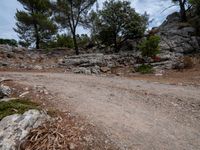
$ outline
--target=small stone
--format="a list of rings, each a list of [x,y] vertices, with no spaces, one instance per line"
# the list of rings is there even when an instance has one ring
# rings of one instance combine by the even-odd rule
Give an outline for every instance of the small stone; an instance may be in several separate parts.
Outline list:
[[[49,95],[49,93],[45,88],[44,91],[43,91],[45,95]]]
[[[38,70],[42,70],[44,68],[42,66],[36,65],[36,67],[35,65],[33,69]]]
[[[26,86],[25,91],[28,91],[30,89],[27,87]]]
[[[104,73],[108,73],[106,72],[110,71],[110,68],[106,67],[101,67],[100,70]]]
[[[76,144],[72,143],[69,144],[69,149],[72,150],[73,150],[78,146]]]
[[[73,68],[73,70],[72,71],[77,74],[81,73],[79,74],[83,73],[82,74],[90,75],[91,74],[91,70],[92,69],[83,67],[79,67],[77,68]]]
[[[155,76],[162,76],[164,75],[160,73],[156,73],[158,74],[155,74]]]

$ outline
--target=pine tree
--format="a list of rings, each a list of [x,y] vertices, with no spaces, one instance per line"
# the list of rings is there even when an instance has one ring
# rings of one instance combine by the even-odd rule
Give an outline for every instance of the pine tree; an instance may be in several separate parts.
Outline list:
[[[186,8],[185,7],[188,2],[188,0],[172,0],[172,2],[177,3],[178,3],[178,4],[180,7],[180,12],[181,20],[182,22],[186,22],[187,20]]]
[[[92,24],[90,26],[91,31],[95,34],[97,34],[98,39],[104,44],[108,46],[109,46],[113,45],[115,49],[115,53],[119,51],[122,44],[129,39],[138,39],[142,37],[146,29],[148,21],[148,16],[147,14],[141,15],[136,12],[134,8],[131,7],[131,5],[130,1],[124,0],[125,1],[115,0],[110,0],[104,2],[102,10],[100,10],[97,12],[91,12],[90,19]]]
[[[35,45],[37,49],[38,49],[51,39],[53,35],[57,32],[57,28],[55,24],[52,22],[51,17],[52,13],[50,0],[18,0],[23,6],[24,10],[17,10],[16,16],[15,16],[17,21],[16,26],[17,27],[13,29],[18,33],[20,39],[20,43],[22,43],[26,46]]]
[[[66,28],[69,29],[72,35],[75,49],[77,55],[79,54],[79,50],[77,42],[77,34],[76,36],[77,27],[81,25],[85,25],[85,19],[88,14],[89,11],[96,1],[97,0],[57,0],[55,12],[55,15],[54,13],[57,22],[61,25],[62,28]]]
[[[191,5],[192,3],[192,7],[194,8],[196,14],[200,17],[200,0],[190,0],[191,1],[189,1]]]

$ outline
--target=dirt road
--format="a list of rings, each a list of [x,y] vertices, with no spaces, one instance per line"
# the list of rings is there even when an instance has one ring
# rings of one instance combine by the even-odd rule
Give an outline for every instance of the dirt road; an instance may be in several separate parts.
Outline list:
[[[122,149],[139,150],[196,150],[200,149],[200,87],[175,85],[162,84],[144,81],[133,80],[119,77],[100,77],[70,74],[52,73],[17,73],[1,72],[0,77],[11,78],[18,82],[32,86],[43,85],[50,91],[58,95],[57,99],[50,102],[55,107],[63,111],[67,111],[70,107],[71,111],[85,118],[99,128],[117,145]]]

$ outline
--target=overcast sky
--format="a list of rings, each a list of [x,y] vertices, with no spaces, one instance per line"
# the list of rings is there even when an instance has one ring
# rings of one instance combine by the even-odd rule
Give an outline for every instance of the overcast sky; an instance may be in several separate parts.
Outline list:
[[[154,19],[153,20],[152,24],[150,24],[151,28],[153,26],[157,26],[161,24],[163,22],[167,15],[177,10],[177,7],[173,7],[163,12],[162,11],[172,5],[171,0],[131,0],[132,4],[132,5],[136,10],[136,11],[140,13],[144,13],[145,11],[150,15],[150,19]],[[15,18],[14,18],[16,10],[18,9],[22,9],[22,6],[16,1],[18,0],[0,0],[0,38],[9,38],[18,39],[17,35],[16,34],[13,30],[13,27],[15,27]],[[100,6],[102,6],[102,2],[106,0],[99,0]],[[78,33],[85,32],[81,29],[79,29]]]

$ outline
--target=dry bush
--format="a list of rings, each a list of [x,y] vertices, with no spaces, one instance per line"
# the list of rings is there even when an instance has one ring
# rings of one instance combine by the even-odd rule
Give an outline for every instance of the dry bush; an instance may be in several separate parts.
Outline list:
[[[186,56],[183,58],[184,68],[189,69],[196,67],[195,66],[200,64],[200,55],[193,55],[191,56]]]
[[[193,58],[189,56],[186,56],[183,58],[184,68],[189,69],[193,68],[194,66]]]
[[[199,65],[200,63],[200,54],[198,54],[193,57],[192,58],[193,62],[195,65]]]
[[[60,149],[65,149],[64,145],[65,146],[66,145],[64,135],[60,133],[60,128],[61,128],[59,124],[57,123],[49,122],[37,128],[32,130],[27,137],[25,141],[21,144],[19,149],[22,150],[52,150],[57,149],[62,150]]]
[[[69,120],[59,117],[59,118],[52,121],[46,123],[42,125],[35,129],[31,130],[27,137],[25,138],[23,142],[19,144],[19,150],[66,150],[70,149],[70,143],[75,143],[79,146],[79,142],[78,141],[81,136],[81,134],[80,129],[76,128],[74,125],[74,123]]]

